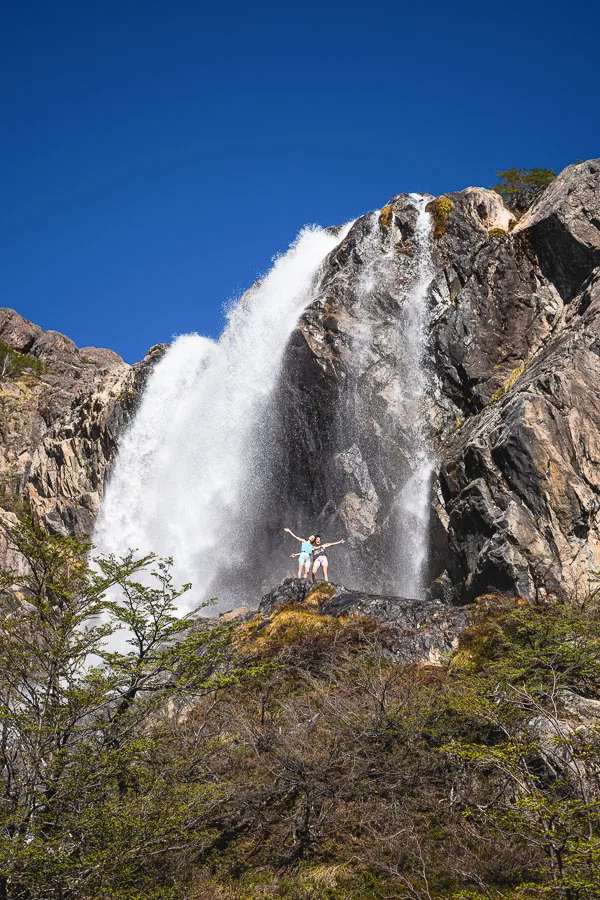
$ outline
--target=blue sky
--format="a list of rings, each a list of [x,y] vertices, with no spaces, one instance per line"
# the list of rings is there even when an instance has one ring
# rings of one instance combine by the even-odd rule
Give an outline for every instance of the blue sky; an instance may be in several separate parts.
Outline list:
[[[65,332],[80,345],[110,346],[133,363],[152,345],[189,330],[216,337],[223,325],[223,304],[253,282],[306,223],[336,224],[375,208],[400,191],[441,192],[492,183],[499,168],[541,166],[560,168],[574,161],[600,155],[598,71],[600,4],[591,2],[420,3],[386,2],[223,3],[90,0],[38,2],[8,0],[3,6],[0,36],[1,114],[0,302],[43,326]]]

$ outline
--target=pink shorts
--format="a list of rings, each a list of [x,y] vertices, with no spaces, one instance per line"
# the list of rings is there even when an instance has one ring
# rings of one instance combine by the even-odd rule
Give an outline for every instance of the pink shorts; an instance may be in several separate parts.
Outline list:
[[[325,554],[320,554],[322,555],[317,556],[314,561],[314,565],[318,566],[319,565],[327,564],[327,558]]]

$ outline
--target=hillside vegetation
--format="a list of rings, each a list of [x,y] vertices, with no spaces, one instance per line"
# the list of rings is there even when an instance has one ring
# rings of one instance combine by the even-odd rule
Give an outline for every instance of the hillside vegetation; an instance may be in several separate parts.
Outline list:
[[[390,898],[474,900],[478,898],[591,900],[600,893],[600,863],[598,773],[600,769],[600,597],[594,590],[569,602],[493,596],[479,598],[456,651],[441,666],[393,664],[386,649],[386,627],[357,616],[325,617],[319,610],[331,591],[317,586],[302,604],[284,604],[266,620],[259,614],[240,625],[173,616],[178,591],[171,582],[168,560],[105,559],[94,573],[85,562],[86,544],[73,538],[51,537],[27,523],[10,530],[9,541],[27,561],[25,572],[4,572],[0,581],[0,701],[1,705],[0,897],[10,900],[155,900],[169,898],[225,900]],[[117,651],[114,635],[125,624],[132,630],[127,651]],[[138,577],[143,566],[156,572],[149,588]],[[101,647],[112,636],[112,653]]]

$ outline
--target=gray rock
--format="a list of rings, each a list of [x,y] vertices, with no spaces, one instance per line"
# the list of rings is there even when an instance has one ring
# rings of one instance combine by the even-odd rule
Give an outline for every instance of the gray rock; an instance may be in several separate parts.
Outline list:
[[[396,661],[424,663],[438,665],[456,646],[459,634],[468,625],[468,610],[433,600],[419,600],[362,593],[331,584],[332,596],[321,601],[318,611],[322,615],[337,617],[353,615],[372,620],[380,626],[379,638],[388,656]],[[289,577],[262,597],[257,614],[269,617],[283,604],[304,602],[311,587],[306,581]]]
[[[463,602],[494,588],[530,596],[547,590],[566,594],[586,589],[591,572],[600,566],[600,268],[600,160],[566,168],[517,226],[497,193],[473,188],[448,195],[453,204],[444,232],[435,241],[436,274],[430,290],[430,369],[433,387],[425,413],[438,461],[438,477],[433,482],[429,558],[429,596]],[[361,292],[369,254],[380,245],[382,256],[389,255],[388,233],[373,214],[357,221],[343,243],[327,259],[322,292],[305,312],[286,352],[281,389],[284,456],[278,481],[282,486],[277,505],[285,518],[300,507],[309,521],[347,537],[347,554],[340,554],[339,578],[351,584],[360,571],[362,585],[388,594],[392,579],[389,569],[398,532],[394,500],[410,469],[402,423],[393,426],[397,385],[408,375],[402,371],[396,334],[404,312],[396,300],[410,275],[414,249],[414,209],[401,194],[386,207],[397,230],[396,259],[391,267],[377,269],[376,290]]]
[[[272,589],[263,596],[258,607],[259,612],[265,615],[269,615],[275,607],[279,606],[284,603],[293,602],[298,603],[304,600],[312,584],[303,579],[293,578],[287,578],[283,582]]]
[[[592,270],[600,265],[600,158],[567,167],[560,175],[540,196],[514,229],[527,237],[537,253],[542,270],[556,286],[564,299],[568,301],[578,294]]]

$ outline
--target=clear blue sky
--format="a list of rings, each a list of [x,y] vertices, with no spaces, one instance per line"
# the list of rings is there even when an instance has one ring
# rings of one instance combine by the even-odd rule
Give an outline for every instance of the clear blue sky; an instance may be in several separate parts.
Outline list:
[[[191,330],[216,337],[223,325],[223,303],[255,280],[305,223],[337,224],[380,205],[401,191],[441,192],[494,182],[495,171],[512,166],[562,166],[600,154],[598,47],[600,5],[596,2],[409,2],[378,2],[226,3],[81,0],[77,2],[6,0],[0,20],[1,113],[0,302],[44,326],[65,332],[80,345],[111,346],[132,363],[152,345]]]

